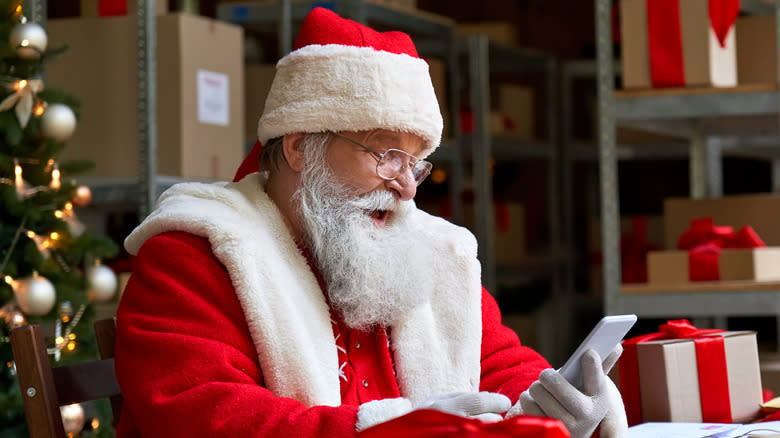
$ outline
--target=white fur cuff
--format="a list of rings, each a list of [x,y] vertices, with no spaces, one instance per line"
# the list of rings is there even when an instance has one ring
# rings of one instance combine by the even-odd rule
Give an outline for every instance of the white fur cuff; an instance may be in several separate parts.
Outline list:
[[[395,398],[393,399],[387,399],[371,401],[360,405],[358,412],[358,417],[356,425],[356,430],[361,431],[370,427],[406,414],[412,411],[412,406],[410,401],[405,398]]]

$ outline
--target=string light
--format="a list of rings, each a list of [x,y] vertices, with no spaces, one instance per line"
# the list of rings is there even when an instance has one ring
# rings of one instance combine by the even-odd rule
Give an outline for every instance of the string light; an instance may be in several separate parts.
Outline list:
[[[16,90],[20,90],[26,87],[28,83],[27,79],[22,79],[15,84],[15,88]],[[25,39],[25,40],[22,41],[21,46],[25,47],[29,45],[29,41]]]
[[[59,238],[60,237],[58,232],[51,232],[49,238],[52,240],[58,240]]]
[[[16,190],[17,196],[21,198],[23,197],[25,192],[24,181],[22,175],[22,168],[19,164],[18,159],[14,159],[15,186]]]
[[[60,189],[61,185],[61,176],[60,171],[57,165],[55,163],[51,174],[52,179],[49,186],[50,188],[55,190]]]
[[[58,219],[62,219],[64,216],[64,215],[63,211],[59,210],[55,210],[54,212],[54,216]]]

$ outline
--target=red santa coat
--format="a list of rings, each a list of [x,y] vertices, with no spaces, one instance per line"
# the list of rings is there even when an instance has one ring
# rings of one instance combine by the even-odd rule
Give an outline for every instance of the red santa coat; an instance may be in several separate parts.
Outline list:
[[[514,402],[548,364],[536,352],[521,346],[513,332],[500,324],[500,315],[493,299],[480,287],[475,241],[468,231],[416,210],[410,236],[449,256],[432,259],[433,288],[430,300],[390,329],[393,361],[401,397],[372,401],[358,406],[341,404],[338,356],[327,303],[306,260],[297,248],[273,202],[264,194],[262,174],[251,175],[233,184],[181,184],[162,195],[157,209],[127,238],[126,247],[138,256],[135,270],[120,304],[115,365],[125,401],[119,435],[132,435],[136,429],[146,436],[352,436],[355,431],[403,414],[429,396],[445,392],[486,390],[507,394]]]

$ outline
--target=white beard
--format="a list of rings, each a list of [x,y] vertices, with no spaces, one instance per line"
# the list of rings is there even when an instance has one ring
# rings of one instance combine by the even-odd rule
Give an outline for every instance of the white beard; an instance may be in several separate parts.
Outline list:
[[[357,197],[351,194],[349,188],[338,182],[326,164],[327,135],[312,135],[305,138],[306,163],[301,178],[301,185],[295,193],[299,214],[303,224],[305,244],[311,251],[325,281],[330,304],[342,317],[348,326],[357,329],[367,329],[374,325],[388,327],[408,315],[411,310],[428,300],[432,282],[428,267],[433,256],[425,243],[412,240],[410,213],[414,208],[413,203],[396,200],[390,191],[376,191]],[[384,227],[378,227],[368,213],[377,210],[392,211]]]

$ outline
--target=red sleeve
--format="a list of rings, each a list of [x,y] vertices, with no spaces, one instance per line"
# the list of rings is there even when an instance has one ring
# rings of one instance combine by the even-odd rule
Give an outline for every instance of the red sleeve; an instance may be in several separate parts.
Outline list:
[[[538,353],[532,349],[521,344],[516,333],[501,323],[501,316],[497,303],[484,287],[482,293],[482,321],[483,326],[481,360],[481,377],[480,390],[500,393],[509,397],[514,405],[519,395],[538,379],[539,373],[544,369],[551,367],[547,361]]]
[[[255,349],[249,334],[243,313],[225,269],[212,254],[208,240],[185,233],[171,232],[149,239],[139,251],[131,278],[122,297],[118,312],[115,360],[117,376],[124,396],[124,405],[117,436],[198,436],[351,437],[355,435],[357,406],[321,407],[307,408],[297,400],[277,397],[264,387]]]

